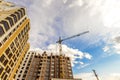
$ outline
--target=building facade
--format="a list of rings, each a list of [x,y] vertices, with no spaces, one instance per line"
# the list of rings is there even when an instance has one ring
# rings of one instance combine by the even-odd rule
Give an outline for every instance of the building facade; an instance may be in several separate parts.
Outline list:
[[[16,76],[16,80],[52,80],[52,78],[63,79],[73,79],[73,77],[71,65],[70,58],[63,55],[59,56],[61,55],[52,55],[54,54],[47,55],[47,53],[45,52],[42,54],[38,52],[38,53],[34,51],[31,51],[27,53],[26,56],[26,57],[23,62],[21,66],[21,69],[17,72],[19,72],[17,78]],[[25,72],[21,74],[21,71]],[[27,58],[27,62],[26,60]],[[24,66],[24,70],[23,68]],[[24,65],[25,64],[27,65]],[[20,77],[21,76],[23,77]]]
[[[28,70],[33,61],[33,57],[34,58],[36,54],[35,52],[28,52],[25,56],[18,71],[16,75],[15,80],[25,80],[26,77],[29,70]],[[34,60],[34,62],[39,63],[37,62],[36,61],[36,60]],[[34,78],[33,80],[35,80]],[[36,68],[35,67],[35,69],[36,69]],[[31,80],[32,80],[32,79],[31,78]]]
[[[26,11],[24,7],[19,7],[14,5],[14,4],[0,0],[0,80],[14,80],[16,75],[16,74],[18,71],[23,59],[29,48],[28,38],[29,38],[28,34],[30,27],[30,23],[29,25],[30,20],[28,18],[26,14]]]

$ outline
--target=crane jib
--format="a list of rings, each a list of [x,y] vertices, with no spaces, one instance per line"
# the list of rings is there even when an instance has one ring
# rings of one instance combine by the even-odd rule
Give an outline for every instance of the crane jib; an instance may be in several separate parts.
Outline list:
[[[85,31],[85,32],[77,34],[78,35],[73,35],[73,36],[62,39],[61,38],[55,43],[61,43],[62,41],[70,39],[75,37],[78,36],[88,33],[89,33],[89,31]]]

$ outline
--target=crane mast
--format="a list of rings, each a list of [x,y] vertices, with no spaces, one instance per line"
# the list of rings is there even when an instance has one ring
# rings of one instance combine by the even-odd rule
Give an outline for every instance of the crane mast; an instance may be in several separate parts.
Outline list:
[[[93,72],[97,80],[99,80],[98,76],[95,70],[93,70]]]

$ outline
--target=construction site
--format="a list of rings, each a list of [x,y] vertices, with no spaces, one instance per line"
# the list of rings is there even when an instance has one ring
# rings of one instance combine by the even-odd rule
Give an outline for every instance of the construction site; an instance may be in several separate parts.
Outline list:
[[[29,39],[29,31],[31,27],[30,26],[30,20],[26,13],[27,9],[24,7],[17,6],[14,4],[9,2],[3,1],[5,0],[0,0],[0,80],[84,80],[81,78],[74,78],[73,69],[72,71],[71,61],[70,57],[66,56],[66,54],[63,54],[62,49],[62,42],[68,40],[72,39],[77,37],[86,35],[90,33],[90,31],[84,31],[80,33],[79,34],[64,38],[59,37],[59,40],[56,40],[56,44],[58,44],[59,48],[58,48],[59,53],[58,55],[54,54],[54,52],[49,53],[46,51],[42,52],[44,53],[38,52],[37,52],[34,50],[29,50],[31,45],[30,44],[28,41]],[[96,80],[100,80],[95,70],[93,68],[93,73]],[[92,70],[91,71],[92,73]]]

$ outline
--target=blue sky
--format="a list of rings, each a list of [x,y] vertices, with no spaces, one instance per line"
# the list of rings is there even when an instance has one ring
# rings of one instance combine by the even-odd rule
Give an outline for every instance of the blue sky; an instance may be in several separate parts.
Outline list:
[[[84,80],[96,80],[93,74],[92,69],[96,70],[101,80],[120,80],[120,50],[120,20],[120,1],[118,0],[7,0],[15,3],[19,5],[24,6],[27,8],[27,12],[29,19],[30,17],[31,24],[30,37],[29,41],[31,45],[31,49],[41,50],[45,50],[52,51],[56,54],[57,53],[58,45],[55,43],[58,39],[60,35],[63,39],[64,38],[86,31],[89,30],[90,32],[84,35],[77,37],[73,39],[67,40],[63,42],[63,51],[66,55],[67,56],[71,57],[71,61],[73,68],[73,72],[76,78],[81,78]]]

